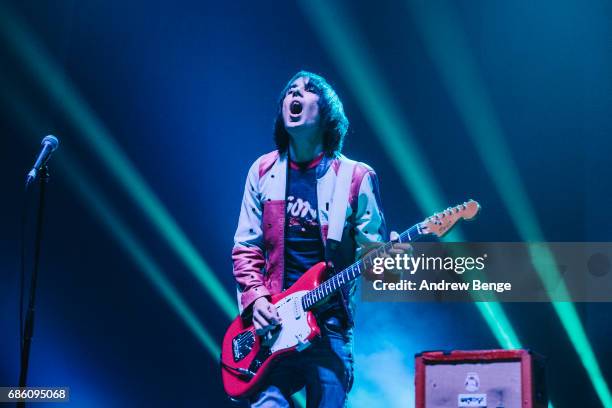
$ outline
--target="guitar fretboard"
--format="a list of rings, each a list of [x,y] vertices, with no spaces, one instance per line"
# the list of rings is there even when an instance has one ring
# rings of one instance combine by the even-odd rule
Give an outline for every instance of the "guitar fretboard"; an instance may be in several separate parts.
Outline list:
[[[302,298],[302,305],[304,310],[308,310],[337,291],[344,285],[354,280],[360,276],[362,272],[372,267],[375,258],[383,256],[386,252],[390,250],[395,241],[391,241],[371,251],[356,262],[336,274],[314,289],[305,294]],[[423,235],[419,222],[399,235],[398,241],[404,243],[414,241]]]

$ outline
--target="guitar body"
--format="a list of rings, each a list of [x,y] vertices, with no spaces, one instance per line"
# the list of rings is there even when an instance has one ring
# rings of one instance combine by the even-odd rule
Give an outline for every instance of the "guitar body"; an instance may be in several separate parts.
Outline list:
[[[222,379],[226,393],[232,398],[242,398],[250,396],[257,391],[270,368],[280,359],[292,353],[298,352],[306,348],[314,338],[321,334],[313,313],[304,309],[302,302],[303,297],[309,308],[317,304],[339,288],[357,278],[361,273],[361,259],[325,281],[326,271],[325,262],[320,262],[307,271],[286,291],[272,296],[271,301],[276,307],[282,323],[272,332],[272,336],[264,341],[257,335],[251,320],[245,320],[239,315],[228,328],[223,341],[221,355]],[[480,210],[479,204],[473,200],[469,201],[436,214],[410,228],[399,235],[398,242],[411,242],[424,235],[434,234],[441,238],[461,219],[472,220]],[[364,256],[371,266],[373,257],[386,256],[386,252],[394,245],[390,241]]]
[[[247,322],[239,315],[230,325],[223,339],[221,357],[222,379],[226,393],[232,398],[244,398],[255,392],[269,369],[280,357],[284,357],[288,354],[298,352],[306,348],[314,338],[320,334],[320,330],[312,312],[303,309],[301,299],[304,294],[320,285],[325,278],[326,273],[325,262],[320,262],[307,271],[288,289],[281,293],[272,296],[271,302],[276,306],[282,322],[270,340],[263,341],[256,333],[250,317]]]

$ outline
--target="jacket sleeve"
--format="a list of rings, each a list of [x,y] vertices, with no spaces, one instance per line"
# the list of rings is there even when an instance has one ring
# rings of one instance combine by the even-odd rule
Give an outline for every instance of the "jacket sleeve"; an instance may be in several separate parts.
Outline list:
[[[239,309],[241,314],[257,299],[263,296],[269,296],[270,294],[264,284],[263,276],[265,263],[265,258],[263,250],[262,205],[259,198],[259,166],[260,158],[251,167],[247,176],[237,229],[234,238],[234,244],[232,252],[233,272],[238,288]]]
[[[356,258],[358,259],[374,246],[375,243],[383,243],[387,241],[388,237],[385,221],[380,199],[378,180],[376,173],[371,168],[362,179],[357,198],[357,207],[355,215],[355,222],[354,226],[356,249]]]

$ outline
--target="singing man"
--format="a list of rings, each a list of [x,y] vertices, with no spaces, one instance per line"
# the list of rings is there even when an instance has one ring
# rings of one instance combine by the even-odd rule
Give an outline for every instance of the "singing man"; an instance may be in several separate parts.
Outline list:
[[[292,77],[280,95],[274,130],[275,150],[256,159],[248,173],[232,255],[233,271],[239,290],[239,305],[242,316],[251,318],[258,335],[263,336],[282,323],[274,305],[270,302],[271,296],[289,288],[304,272],[317,263],[325,261],[337,271],[353,263],[368,244],[388,240],[380,199],[377,176],[372,168],[363,163],[354,164],[346,207],[346,218],[340,242],[327,240],[332,198],[340,164],[348,159],[340,153],[349,124],[338,95],[323,77],[301,70]],[[315,314],[322,333],[308,348],[280,361],[265,379],[265,383],[250,400],[251,407],[290,407],[292,394],[305,387],[309,407],[336,408],[345,406],[353,380],[352,332],[353,328],[355,282],[346,286],[323,305],[316,309]],[[407,249],[398,244],[400,253]]]

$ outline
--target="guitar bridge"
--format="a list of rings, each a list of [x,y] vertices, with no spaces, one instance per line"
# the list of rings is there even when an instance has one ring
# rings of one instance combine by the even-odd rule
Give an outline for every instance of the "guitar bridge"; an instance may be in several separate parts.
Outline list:
[[[246,331],[237,335],[232,341],[232,346],[233,356],[234,362],[238,362],[245,358],[250,352],[255,342],[255,337],[254,333],[250,331]]]

